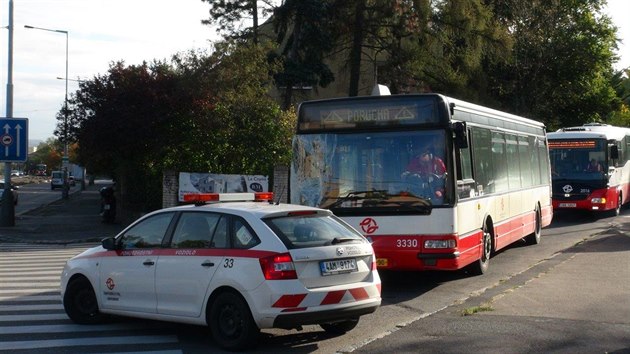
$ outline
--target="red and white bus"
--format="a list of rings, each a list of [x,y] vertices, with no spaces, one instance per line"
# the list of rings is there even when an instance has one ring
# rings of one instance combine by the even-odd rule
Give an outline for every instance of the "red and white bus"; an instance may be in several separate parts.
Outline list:
[[[290,201],[295,203],[328,208],[373,241],[379,269],[396,270],[454,270],[469,266],[477,273],[484,273],[494,252],[524,238],[534,244],[540,243],[541,228],[550,224],[552,217],[550,167],[545,128],[542,123],[437,94],[411,94],[358,97],[303,102],[299,108],[297,128],[293,143],[293,158],[290,174]],[[428,162],[415,159],[429,159],[428,168],[408,171]]]
[[[566,128],[548,134],[552,172],[553,204],[554,210],[576,210],[609,211],[618,216],[622,205],[630,202],[630,129],[595,123],[590,123],[582,126]]]

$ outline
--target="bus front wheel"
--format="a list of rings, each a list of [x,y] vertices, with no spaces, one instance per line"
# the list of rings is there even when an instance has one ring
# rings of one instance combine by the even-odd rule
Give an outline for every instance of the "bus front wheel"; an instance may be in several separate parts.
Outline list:
[[[481,275],[487,272],[492,251],[492,241],[491,226],[485,223],[483,229],[482,228],[481,253],[480,258],[475,262],[472,265],[473,272],[477,275]]]
[[[616,207],[613,212],[614,217],[615,216],[617,216],[620,214],[622,205],[622,195],[620,192],[618,195]]]
[[[540,208],[536,206],[535,215],[535,228],[534,232],[526,237],[526,242],[531,245],[535,245],[540,243],[541,238],[541,234],[542,224]]]

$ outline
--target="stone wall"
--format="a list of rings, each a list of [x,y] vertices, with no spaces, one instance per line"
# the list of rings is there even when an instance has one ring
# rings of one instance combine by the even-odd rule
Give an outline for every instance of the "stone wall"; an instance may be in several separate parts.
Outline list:
[[[271,190],[274,194],[274,201],[278,201],[278,200],[282,203],[288,203],[289,197],[289,166],[284,166],[279,165],[274,167],[273,186]]]
[[[176,206],[179,204],[178,201],[179,179],[179,173],[174,171],[165,171],[163,175],[163,196],[162,207],[164,208]]]

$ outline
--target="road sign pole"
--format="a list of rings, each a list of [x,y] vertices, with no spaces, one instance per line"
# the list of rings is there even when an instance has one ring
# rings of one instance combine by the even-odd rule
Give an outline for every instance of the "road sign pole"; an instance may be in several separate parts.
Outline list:
[[[15,226],[15,210],[13,201],[13,197],[11,189],[11,163],[6,161],[4,173],[5,187],[2,198],[2,202],[0,214],[0,226]],[[12,118],[13,114],[13,79],[12,75],[13,69],[13,0],[9,1],[8,48],[8,63],[7,88],[6,111],[6,118]]]

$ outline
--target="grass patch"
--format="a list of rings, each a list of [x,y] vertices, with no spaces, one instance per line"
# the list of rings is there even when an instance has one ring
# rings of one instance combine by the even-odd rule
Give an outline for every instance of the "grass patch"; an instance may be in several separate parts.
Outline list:
[[[476,306],[464,309],[461,313],[462,316],[470,316],[475,314],[479,312],[483,312],[492,311],[494,310],[491,305],[487,304],[483,304],[479,306]]]

